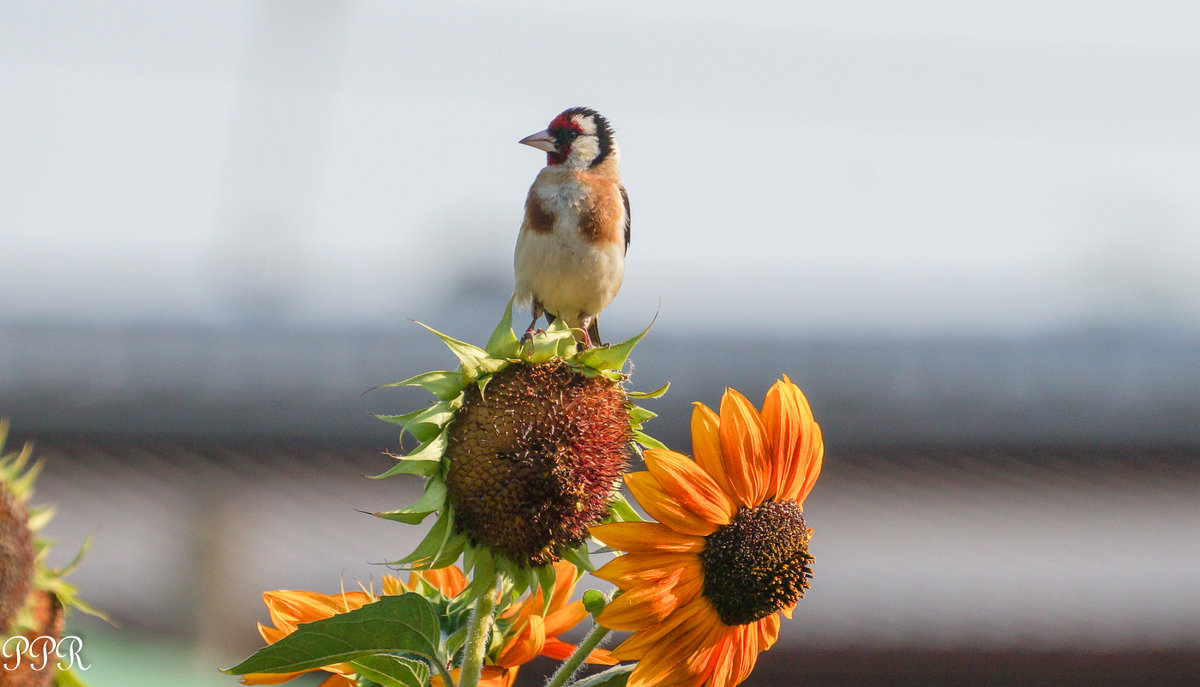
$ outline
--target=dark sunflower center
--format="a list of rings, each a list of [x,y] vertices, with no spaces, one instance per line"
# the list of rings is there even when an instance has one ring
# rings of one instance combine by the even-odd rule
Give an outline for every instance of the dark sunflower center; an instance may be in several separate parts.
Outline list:
[[[455,506],[455,529],[522,565],[545,566],[584,541],[588,530],[605,516],[612,495],[629,457],[631,435],[627,398],[621,386],[601,376],[587,378],[560,362],[540,364],[513,364],[493,376],[482,395],[476,385],[469,386],[463,406],[450,429],[448,485],[450,502]]]
[[[752,509],[741,509],[732,522],[707,537],[707,548],[700,554],[704,575],[704,594],[714,606],[721,620],[727,625],[742,625],[759,620],[794,604],[802,597],[812,575],[810,565],[814,560],[807,550],[812,531],[806,528],[801,509],[794,501],[766,502]]]

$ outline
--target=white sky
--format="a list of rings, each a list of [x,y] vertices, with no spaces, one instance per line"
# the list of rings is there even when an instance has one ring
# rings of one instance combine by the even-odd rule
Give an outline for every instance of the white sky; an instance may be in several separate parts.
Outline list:
[[[29,319],[221,323],[250,320],[363,326],[428,315],[458,292],[502,306],[511,282],[511,253],[525,192],[543,158],[514,142],[569,105],[588,104],[607,114],[617,129],[635,221],[624,288],[604,319],[645,323],[662,302],[661,327],[742,326],[789,332],[1022,331],[1103,324],[1200,326],[1200,56],[1200,6],[1189,3],[996,2],[850,3],[519,3],[279,2],[212,3],[195,0],[154,3],[122,2],[4,3],[0,12],[0,227],[8,296],[0,300],[0,324]]]

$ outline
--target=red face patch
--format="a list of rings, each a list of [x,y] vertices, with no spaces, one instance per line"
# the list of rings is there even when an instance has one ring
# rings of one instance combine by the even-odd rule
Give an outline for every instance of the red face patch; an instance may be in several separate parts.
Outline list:
[[[548,126],[548,130],[553,133],[562,130],[571,130],[579,133],[583,133],[582,129],[578,123],[569,115],[564,113],[557,116]]]

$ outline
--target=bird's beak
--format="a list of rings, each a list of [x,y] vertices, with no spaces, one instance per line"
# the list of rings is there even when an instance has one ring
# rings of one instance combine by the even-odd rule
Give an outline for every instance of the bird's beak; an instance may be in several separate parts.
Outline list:
[[[553,153],[557,152],[557,145],[555,140],[548,130],[544,130],[528,136],[520,140],[519,143],[531,146],[548,153]]]

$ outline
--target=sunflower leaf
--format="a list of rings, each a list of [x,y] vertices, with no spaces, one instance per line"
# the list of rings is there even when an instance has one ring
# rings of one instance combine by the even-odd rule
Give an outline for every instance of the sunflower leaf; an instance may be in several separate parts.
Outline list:
[[[436,478],[431,478],[426,484],[424,494],[415,502],[406,508],[385,512],[373,512],[372,515],[379,518],[415,525],[420,523],[431,513],[444,507],[446,498],[447,490],[445,482]]]
[[[486,352],[495,358],[511,358],[516,356],[520,349],[520,343],[512,328],[512,313],[513,299],[510,298],[503,317],[486,344]]]
[[[239,664],[222,672],[232,674],[298,672],[361,659],[382,653],[409,653],[434,661],[444,662],[439,653],[440,629],[436,614],[429,601],[417,594],[407,593],[402,595],[388,596],[355,610],[307,623],[300,623],[294,632],[263,648]]]
[[[424,662],[388,654],[378,654],[351,661],[358,675],[384,687],[425,687],[430,677],[430,668]]]

